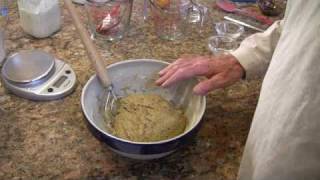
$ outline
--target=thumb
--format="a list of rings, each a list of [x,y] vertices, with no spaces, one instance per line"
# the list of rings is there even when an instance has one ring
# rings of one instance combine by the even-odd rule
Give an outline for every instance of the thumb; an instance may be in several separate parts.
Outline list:
[[[224,78],[219,74],[216,75],[209,79],[202,81],[195,86],[193,90],[195,94],[200,95],[205,95],[209,93],[211,91],[217,89],[222,88],[226,86],[226,82]]]

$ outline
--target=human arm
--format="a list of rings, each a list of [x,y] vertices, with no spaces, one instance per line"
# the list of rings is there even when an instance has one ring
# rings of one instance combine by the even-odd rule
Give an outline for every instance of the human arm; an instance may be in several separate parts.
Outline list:
[[[245,72],[248,79],[256,75],[262,75],[266,70],[271,59],[274,50],[281,34],[281,25],[280,21],[276,21],[269,29],[262,33],[254,34],[243,41],[238,49],[230,54],[217,57],[211,56],[188,56],[182,57],[159,72],[160,78],[155,82],[162,87],[166,87],[176,82],[196,76],[204,76],[208,78],[202,81],[194,87],[194,92],[200,95],[204,95],[213,90],[231,85],[242,78]]]
[[[280,37],[282,29],[283,24],[283,20],[281,21],[277,21],[265,31],[262,33],[257,33],[250,36],[243,40],[239,48],[231,53],[239,62],[246,72],[246,79],[250,79],[256,76],[261,76],[265,73],[272,58],[273,53]]]
[[[159,72],[160,78],[155,82],[159,85],[163,87],[167,87],[176,82],[196,76],[204,76],[208,78],[202,81],[198,84],[193,89],[196,94],[203,95],[207,94],[210,91],[230,85],[241,79],[244,73],[244,70],[235,57],[231,55],[224,55],[219,57],[209,56],[183,56]]]

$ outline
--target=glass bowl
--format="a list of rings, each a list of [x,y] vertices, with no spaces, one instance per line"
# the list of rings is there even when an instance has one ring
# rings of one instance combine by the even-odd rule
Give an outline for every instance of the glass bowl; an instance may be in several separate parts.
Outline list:
[[[223,21],[215,24],[215,29],[218,35],[223,36],[227,36],[237,39],[235,38],[239,38],[244,31],[244,27],[238,24],[231,22],[227,21]]]
[[[208,47],[214,55],[227,54],[236,49],[237,48],[237,44],[236,39],[233,38],[228,36],[221,36],[217,35],[219,36],[211,36],[208,40]]]

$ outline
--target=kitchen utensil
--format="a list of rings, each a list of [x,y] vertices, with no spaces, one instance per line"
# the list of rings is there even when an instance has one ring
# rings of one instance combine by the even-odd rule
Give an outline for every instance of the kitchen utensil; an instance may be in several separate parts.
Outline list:
[[[236,23],[235,23],[228,21],[222,21],[215,24],[215,29],[218,35],[222,36],[226,36],[231,37],[236,39],[239,38],[244,31],[244,30],[243,26]]]
[[[33,100],[52,100],[61,98],[67,95],[72,92],[75,86],[76,82],[76,77],[74,72],[70,66],[61,60],[55,58],[49,54],[40,50],[34,50],[30,51],[22,51],[14,54],[7,58],[4,63],[1,72],[2,81],[4,85],[8,90],[21,97]]]
[[[85,4],[85,9],[87,13],[89,22],[89,27],[93,38],[100,38],[103,40],[113,41],[118,40],[124,37],[128,30],[130,21],[133,0],[88,0]]]
[[[85,28],[82,24],[77,12],[70,0],[64,0],[66,6],[69,12],[78,31],[81,39],[87,51],[89,58],[95,69],[100,81],[101,85],[104,87],[105,91],[103,94],[104,102],[104,109],[107,115],[111,113],[111,115],[115,113],[116,109],[117,97],[113,90],[113,86],[108,76],[108,73],[103,64],[101,55],[99,54],[91,40]]]
[[[273,22],[273,20],[268,18],[268,17],[255,13],[255,12],[237,8],[237,6],[232,2],[228,0],[217,0],[216,3],[218,7],[227,12],[235,13],[249,17],[254,18],[254,19],[259,21],[264,24],[271,25]]]
[[[264,30],[260,28],[256,27],[246,23],[239,20],[234,19],[228,16],[224,16],[224,19],[238,24],[241,25],[242,25],[248,28],[258,31],[263,32]]]
[[[152,159],[164,157],[172,153],[181,147],[188,144],[195,136],[200,127],[202,121],[202,117],[205,111],[206,101],[204,96],[198,96],[194,94],[192,88],[199,82],[195,77],[178,83],[165,89],[154,84],[155,79],[159,71],[168,65],[168,63],[163,61],[148,59],[138,59],[134,60],[127,60],[115,63],[106,67],[114,85],[115,92],[118,96],[123,97],[135,93],[145,93],[158,94],[170,102],[179,107],[181,107],[187,119],[187,127],[183,133],[175,137],[166,140],[150,142],[138,142],[127,140],[114,136],[108,129],[108,122],[99,111],[102,102],[100,102],[99,97],[102,91],[104,91],[95,75],[90,78],[83,88],[81,99],[81,103],[84,114],[88,122],[88,126],[92,133],[99,139],[106,143],[110,149],[121,155],[131,158],[138,159]]]
[[[219,36],[211,36],[208,40],[208,47],[215,56],[223,54],[227,54],[236,49],[237,48],[237,44],[235,39],[231,37],[227,36],[221,36],[217,35]]]

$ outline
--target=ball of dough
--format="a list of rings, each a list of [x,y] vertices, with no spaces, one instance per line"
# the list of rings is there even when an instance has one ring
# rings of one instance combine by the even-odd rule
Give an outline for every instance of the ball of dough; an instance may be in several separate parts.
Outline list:
[[[155,94],[132,94],[119,100],[119,104],[117,114],[114,119],[113,126],[114,135],[119,137],[125,139],[138,142],[145,142],[158,141],[168,139],[176,136],[184,132],[186,125],[186,118],[184,115],[182,110],[176,108],[170,103],[166,100],[160,96]]]

